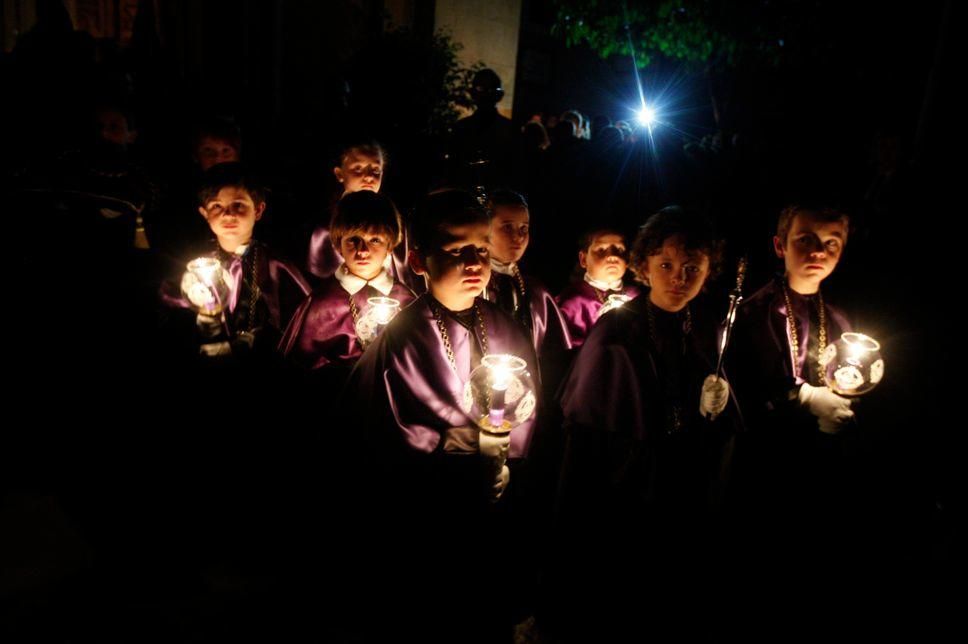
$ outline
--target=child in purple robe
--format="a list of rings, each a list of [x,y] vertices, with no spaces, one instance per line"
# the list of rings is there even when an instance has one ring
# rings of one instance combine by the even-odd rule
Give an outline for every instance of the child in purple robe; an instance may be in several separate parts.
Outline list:
[[[187,447],[174,451],[191,455],[181,460],[173,458],[181,486],[190,492],[178,503],[197,529],[192,552],[207,566],[226,569],[248,581],[269,570],[274,574],[297,569],[289,557],[300,550],[297,545],[308,529],[299,510],[308,504],[307,492],[320,482],[308,479],[316,463],[309,448],[310,434],[303,430],[304,409],[285,401],[304,400],[276,348],[289,319],[311,290],[298,269],[255,238],[255,228],[266,209],[265,188],[238,163],[220,163],[205,172],[198,195],[199,211],[216,238],[214,250],[203,259],[219,259],[209,267],[227,283],[227,296],[221,288],[216,298],[206,284],[206,276],[187,273],[182,277],[184,296],[163,285],[163,298],[177,308],[168,319],[172,345],[171,390],[157,396],[163,408],[175,410],[185,435],[170,427],[173,443],[183,439]],[[185,315],[190,306],[216,313]],[[181,347],[192,347],[194,355],[182,360]]]
[[[611,295],[621,295],[631,299],[640,295],[639,287],[624,280],[628,259],[625,238],[620,232],[608,228],[593,230],[583,237],[578,255],[579,266],[584,270],[583,278],[572,282],[557,298],[559,308],[567,323],[573,347],[581,347]]]
[[[795,521],[797,535],[817,528],[821,506],[826,517],[845,492],[838,482],[837,468],[843,436],[838,434],[853,421],[852,400],[837,395],[826,385],[820,361],[825,349],[851,327],[842,311],[825,300],[820,286],[837,267],[847,242],[849,222],[847,215],[837,209],[792,205],[781,212],[773,242],[776,256],[783,261],[784,273],[745,300],[739,308],[727,359],[735,392],[742,409],[746,431],[738,438],[729,498],[743,515]]]
[[[565,356],[571,345],[566,324],[553,297],[537,279],[523,274],[519,265],[528,247],[530,236],[530,215],[527,203],[522,195],[508,190],[498,190],[489,195],[488,206],[491,222],[490,236],[491,244],[490,264],[491,275],[484,292],[484,298],[496,304],[515,319],[531,337],[542,368],[542,380],[550,382],[551,392],[556,388],[566,364]]]
[[[549,401],[553,399],[568,368],[572,346],[566,322],[553,297],[541,282],[521,270],[520,263],[529,247],[531,220],[528,204],[521,194],[508,190],[495,190],[488,196],[488,208],[491,221],[490,235],[491,245],[491,275],[483,296],[514,318],[532,340],[539,363],[542,400]],[[519,485],[528,487],[527,498],[534,506],[528,513],[538,524],[550,514],[562,446],[560,423],[556,410],[542,409],[535,429],[534,450],[526,468],[521,468]]]
[[[340,199],[350,194],[361,191],[380,193],[387,158],[385,151],[379,142],[367,140],[349,144],[342,148],[332,169],[334,176],[340,185]],[[307,269],[310,274],[324,279],[332,275],[342,264],[342,258],[338,244],[334,243],[327,223],[316,227],[312,232],[307,260]],[[398,257],[391,253],[387,258],[387,267],[397,278],[403,274],[395,269],[405,267],[406,248],[398,243]],[[395,268],[393,261],[400,265]]]
[[[195,321],[201,338],[200,353],[212,357],[239,355],[255,350],[265,353],[274,353],[294,311],[311,289],[300,271],[290,262],[277,256],[269,247],[255,240],[253,234],[256,223],[261,219],[266,207],[264,188],[239,163],[223,163],[212,167],[205,175],[198,192],[198,211],[208,224],[216,239],[216,247],[212,255],[220,261],[228,288],[228,296],[218,317],[199,313]],[[171,304],[185,308],[192,304],[180,295],[173,294],[171,288],[165,288],[162,296]]]
[[[722,252],[709,223],[677,208],[667,208],[652,216],[640,230],[632,249],[632,267],[640,281],[650,286],[646,294],[605,315],[594,327],[577,356],[560,395],[567,441],[559,488],[557,540],[562,550],[550,571],[551,623],[564,641],[643,641],[645,632],[665,639],[693,640],[691,611],[697,611],[696,574],[711,546],[706,514],[712,488],[717,480],[726,441],[733,431],[732,413],[725,413],[729,386],[712,374],[716,364],[716,327],[692,303],[716,269]]]
[[[372,589],[390,593],[382,605],[399,618],[373,628],[390,627],[396,635],[411,629],[427,642],[446,635],[473,642],[476,635],[502,630],[511,637],[506,612],[509,595],[499,572],[477,563],[495,555],[500,563],[526,547],[506,523],[515,487],[515,468],[528,455],[534,419],[519,424],[503,439],[485,435],[465,408],[465,386],[485,354],[512,354],[523,359],[533,375],[537,361],[529,338],[511,316],[481,297],[491,271],[488,215],[472,196],[462,191],[450,190],[430,194],[416,212],[412,230],[411,268],[428,280],[428,291],[395,317],[373,346],[361,355],[346,387],[347,422],[366,436],[361,449],[366,461],[358,485],[368,489],[366,516],[379,524],[363,531],[379,536],[367,559],[381,579]],[[432,597],[420,591],[436,589]],[[496,468],[506,455],[508,464]]]
[[[345,196],[337,205],[329,230],[331,238],[345,260],[336,273],[328,278],[302,304],[293,316],[280,348],[291,362],[308,369],[318,369],[330,365],[351,366],[360,356],[369,338],[361,339],[357,333],[357,327],[370,305],[368,299],[378,297],[393,298],[402,309],[414,299],[412,292],[389,274],[384,265],[385,260],[402,238],[399,213],[390,199],[367,189]]]

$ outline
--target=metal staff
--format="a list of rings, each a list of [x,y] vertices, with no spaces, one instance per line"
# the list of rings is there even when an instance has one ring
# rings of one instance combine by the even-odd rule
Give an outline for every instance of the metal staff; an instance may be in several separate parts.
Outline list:
[[[728,346],[735,320],[736,312],[739,304],[742,300],[742,289],[746,274],[747,264],[747,260],[745,256],[740,258],[738,262],[735,286],[729,296],[730,301],[728,311],[725,322],[725,326],[715,373],[718,379],[722,377],[722,368],[726,350]]]
[[[489,160],[484,158],[483,154],[478,154],[476,159],[472,160],[467,164],[474,178],[475,185],[473,189],[474,196],[478,202],[483,207],[487,207],[488,194],[485,185],[485,173],[486,169],[489,164]]]

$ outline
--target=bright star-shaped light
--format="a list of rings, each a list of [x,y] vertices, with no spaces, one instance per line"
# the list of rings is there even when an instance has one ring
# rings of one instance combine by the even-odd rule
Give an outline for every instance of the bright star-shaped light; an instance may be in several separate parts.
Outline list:
[[[654,109],[643,104],[642,108],[637,112],[637,120],[639,124],[650,129],[655,121],[656,113]]]

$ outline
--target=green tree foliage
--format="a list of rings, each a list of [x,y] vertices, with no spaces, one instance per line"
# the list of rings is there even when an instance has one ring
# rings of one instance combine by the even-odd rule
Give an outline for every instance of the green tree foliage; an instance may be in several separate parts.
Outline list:
[[[750,62],[772,66],[779,65],[787,55],[790,38],[803,31],[813,20],[825,12],[819,11],[822,0],[793,0],[781,3],[769,0],[663,0],[649,2],[630,0],[557,0],[554,31],[563,36],[569,46],[586,44],[603,58],[616,54],[633,57],[638,67],[645,67],[659,57],[677,61],[699,69],[733,67]]]

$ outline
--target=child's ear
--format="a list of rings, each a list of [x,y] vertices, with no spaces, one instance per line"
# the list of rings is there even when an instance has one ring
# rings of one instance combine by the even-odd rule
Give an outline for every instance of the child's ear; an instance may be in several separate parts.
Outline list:
[[[207,220],[208,219],[206,210],[203,207],[199,206],[198,211],[203,218]]]
[[[420,275],[425,275],[427,272],[426,264],[420,254],[415,250],[410,250],[408,253],[408,265],[415,274]]]
[[[345,179],[342,169],[339,167],[333,167],[333,173],[335,177],[340,184],[343,184]]]
[[[579,251],[578,255],[579,261],[581,268],[587,269],[587,254],[583,251]]]
[[[255,213],[255,221],[259,221],[261,219],[266,207],[266,202],[262,201],[256,206]]]
[[[784,245],[782,241],[779,236],[774,236],[773,241],[774,249],[777,257],[781,259],[785,257]]]

